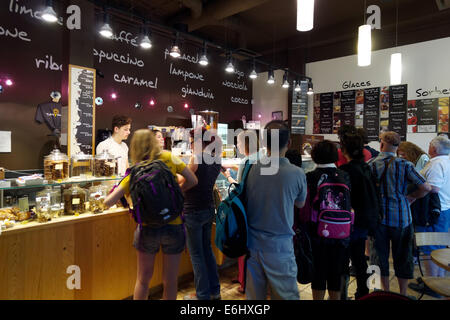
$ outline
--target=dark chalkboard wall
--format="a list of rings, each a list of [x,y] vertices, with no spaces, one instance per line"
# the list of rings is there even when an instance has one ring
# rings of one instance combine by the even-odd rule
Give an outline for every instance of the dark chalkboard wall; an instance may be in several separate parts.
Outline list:
[[[237,73],[227,74],[224,70],[226,61],[220,52],[208,48],[209,66],[203,67],[198,64],[199,47],[185,40],[181,47],[183,56],[177,60],[168,55],[172,39],[153,34],[153,46],[149,51],[138,47],[140,26],[129,26],[112,19],[111,25],[115,33],[115,40],[102,39],[95,31],[99,26],[94,17],[92,5],[82,0],[70,2],[80,6],[82,19],[81,30],[68,30],[66,26],[66,5],[57,2],[55,8],[62,18],[59,24],[48,24],[33,16],[41,9],[45,1],[19,0],[0,1],[0,80],[10,76],[14,81],[14,85],[4,89],[0,97],[0,130],[12,131],[12,153],[0,153],[0,165],[10,169],[42,168],[42,156],[48,152],[54,138],[48,137],[49,132],[47,128],[34,122],[34,115],[38,104],[50,100],[49,93],[54,90],[62,91],[62,104],[67,106],[67,65],[71,63],[100,70],[104,78],[97,77],[96,95],[103,98],[104,104],[96,108],[96,129],[110,128],[113,114],[127,114],[133,119],[132,131],[151,124],[170,125],[190,121],[190,111],[184,108],[185,102],[196,111],[208,109],[219,111],[219,122],[230,123],[239,119],[244,115],[251,120],[252,83],[248,78],[248,65],[236,63]],[[134,107],[136,102],[142,103],[141,110]],[[153,107],[148,103],[152,98],[157,102]],[[172,114],[167,111],[168,105],[174,107]],[[119,97],[115,100],[110,98],[113,92]],[[79,57],[83,57],[83,64],[79,63]]]

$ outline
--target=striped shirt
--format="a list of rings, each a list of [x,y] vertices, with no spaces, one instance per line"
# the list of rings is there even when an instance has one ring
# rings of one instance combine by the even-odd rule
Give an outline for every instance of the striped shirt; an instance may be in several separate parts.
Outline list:
[[[404,228],[410,225],[412,221],[411,213],[409,203],[406,196],[408,183],[419,185],[425,183],[425,179],[415,169],[413,163],[401,158],[396,158],[390,165],[380,186],[381,198],[381,205],[384,217],[380,224],[392,227]],[[396,154],[389,152],[381,152],[376,158],[372,159],[369,164],[379,180],[390,159]]]

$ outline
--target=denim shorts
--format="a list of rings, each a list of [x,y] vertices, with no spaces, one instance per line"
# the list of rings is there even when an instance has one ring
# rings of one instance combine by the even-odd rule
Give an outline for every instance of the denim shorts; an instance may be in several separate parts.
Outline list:
[[[413,257],[413,236],[414,234],[412,224],[404,228],[397,228],[384,225],[379,225],[375,233],[375,241],[374,245],[378,257],[377,261],[381,270],[381,276],[389,276],[389,258],[390,248],[392,248],[392,254],[394,265],[395,275],[399,278],[408,279],[412,279],[414,270]]]
[[[173,225],[169,224],[159,228],[152,228],[144,226],[143,227],[137,226],[134,235],[134,239],[133,246],[139,251],[151,254],[157,254],[161,246],[163,254],[180,254],[185,248],[185,238],[184,227],[182,224],[178,225]]]

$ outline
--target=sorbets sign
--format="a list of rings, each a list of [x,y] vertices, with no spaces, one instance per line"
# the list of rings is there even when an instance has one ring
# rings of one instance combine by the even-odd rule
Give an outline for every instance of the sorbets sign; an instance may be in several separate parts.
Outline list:
[[[422,97],[426,97],[434,95],[450,95],[450,88],[438,89],[437,85],[436,87],[435,85],[434,89],[426,89],[420,88],[416,90],[416,93],[418,98]]]

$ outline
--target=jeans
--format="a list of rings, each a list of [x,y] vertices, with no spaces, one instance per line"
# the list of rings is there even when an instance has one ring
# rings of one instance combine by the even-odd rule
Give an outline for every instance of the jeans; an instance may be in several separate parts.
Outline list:
[[[369,293],[369,290],[367,286],[367,278],[368,280],[367,267],[368,269],[365,253],[365,242],[366,238],[351,239],[350,246],[350,257],[352,262],[352,266],[354,267],[356,275],[357,286],[357,290],[355,294],[355,298],[359,298]]]
[[[216,260],[212,250],[211,241],[211,234],[212,224],[214,217],[214,208],[206,209],[206,210],[194,211],[184,215],[186,230],[187,245],[189,252],[193,268],[195,285],[197,298],[200,300],[209,300],[212,295],[218,295],[220,292],[220,286]]]

